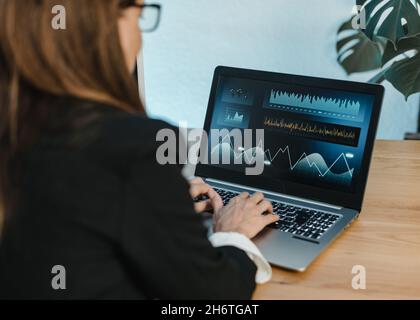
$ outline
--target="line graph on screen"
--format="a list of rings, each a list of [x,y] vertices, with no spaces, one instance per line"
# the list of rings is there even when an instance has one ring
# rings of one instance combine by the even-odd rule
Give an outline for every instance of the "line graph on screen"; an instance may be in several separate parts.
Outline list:
[[[329,165],[320,153],[309,153],[304,152],[295,160],[292,159],[291,150],[290,146],[281,147],[273,151],[273,150],[264,147],[261,142],[255,147],[247,149],[241,147],[237,148],[233,145],[229,136],[225,136],[219,144],[212,148],[211,153],[212,155],[217,152],[220,154],[229,154],[231,158],[238,159],[243,158],[248,163],[256,162],[257,154],[264,156],[264,163],[266,167],[276,166],[276,162],[279,161],[283,163],[287,163],[288,169],[291,173],[296,173],[297,175],[319,179],[332,183],[344,185],[349,185],[352,181],[354,173],[354,168],[351,168],[347,159],[353,159],[352,154],[344,153],[339,154],[335,160]],[[337,168],[344,168],[344,171],[336,174]]]

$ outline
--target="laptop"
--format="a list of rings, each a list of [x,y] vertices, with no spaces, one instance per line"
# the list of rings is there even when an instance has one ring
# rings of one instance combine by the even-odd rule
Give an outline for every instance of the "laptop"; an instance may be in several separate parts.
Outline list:
[[[384,92],[384,88],[379,85],[225,67],[217,67],[214,75],[204,129],[207,134],[211,130],[229,130],[264,129],[264,145],[254,145],[252,149],[263,153],[264,167],[260,175],[246,175],[244,169],[249,163],[238,165],[233,161],[201,163],[197,165],[195,175],[201,177],[220,194],[225,204],[242,192],[262,192],[273,205],[274,213],[280,216],[280,221],[266,228],[253,240],[266,258],[273,265],[302,272],[358,217],[361,211]],[[219,137],[214,142],[209,134],[206,150],[210,153],[214,153],[214,145],[226,150],[226,145],[233,160],[246,155],[249,150],[231,143],[231,136]]]

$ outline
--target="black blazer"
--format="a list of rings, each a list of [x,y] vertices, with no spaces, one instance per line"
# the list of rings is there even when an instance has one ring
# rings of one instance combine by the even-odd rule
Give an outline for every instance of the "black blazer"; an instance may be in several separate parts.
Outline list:
[[[166,123],[124,113],[109,107],[75,99],[65,98],[50,102],[48,120],[35,143],[17,159],[15,167],[18,199],[16,208],[8,217],[0,246],[0,299],[22,298],[27,299],[185,299],[225,299],[249,299],[255,288],[256,267],[244,252],[234,247],[212,248],[200,216],[193,211],[193,204],[188,191],[188,184],[181,175],[181,168],[177,166],[160,166],[156,160],[156,134],[159,129],[170,127]],[[52,267],[60,264],[66,269],[66,290],[53,290],[52,285]]]

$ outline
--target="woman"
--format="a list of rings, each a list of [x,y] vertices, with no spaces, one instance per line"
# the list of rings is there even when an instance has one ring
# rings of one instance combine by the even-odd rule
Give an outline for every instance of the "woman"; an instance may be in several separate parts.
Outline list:
[[[0,246],[0,298],[74,299],[143,298],[251,298],[256,282],[264,282],[271,276],[269,266],[250,240],[266,226],[279,218],[261,213],[273,210],[262,194],[242,194],[224,207],[218,194],[201,180],[195,180],[188,184],[182,177],[179,167],[157,165],[156,160],[156,133],[169,125],[146,118],[132,75],[141,43],[138,20],[144,7],[140,2],[111,0],[60,0],[66,11],[66,30],[56,30],[51,27],[51,8],[57,3],[49,0],[0,0],[0,173],[3,228]],[[208,239],[199,214],[210,207],[214,210],[214,234]],[[193,205],[192,197],[206,195],[210,200]],[[60,266],[61,274],[55,274],[55,266]]]

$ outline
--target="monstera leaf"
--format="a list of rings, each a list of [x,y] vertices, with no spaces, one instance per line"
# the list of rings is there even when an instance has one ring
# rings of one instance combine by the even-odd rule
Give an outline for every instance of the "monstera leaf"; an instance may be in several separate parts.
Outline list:
[[[362,6],[366,13],[367,23],[365,33],[369,38],[373,40],[377,37],[382,37],[392,42],[396,49],[399,40],[420,34],[420,18],[419,9],[415,6],[420,6],[420,0],[383,0],[379,1],[375,0],[357,0],[356,3]]]
[[[402,56],[403,58],[394,62],[391,67],[386,70],[385,75],[386,80],[392,83],[395,88],[405,95],[406,99],[412,94],[420,92],[420,34],[419,36],[400,40],[398,43],[398,50],[394,50],[393,46],[387,46],[383,56],[383,64],[390,61],[398,56]],[[414,54],[408,54],[414,51]]]
[[[420,92],[420,0],[356,0],[356,4],[361,6],[365,12],[367,23],[365,30],[354,30],[352,24],[354,17],[341,26],[338,33],[340,39],[337,43],[338,61],[348,74],[378,69],[380,71],[370,82],[378,83],[387,80],[407,98],[412,94]]]
[[[343,24],[338,31],[338,35],[340,39],[337,43],[336,47],[338,55],[338,61],[348,74],[356,72],[361,72],[368,71],[380,68],[382,65],[382,56],[386,42],[382,41],[375,42],[371,40],[360,30],[355,30],[352,26],[353,17],[351,19]]]

